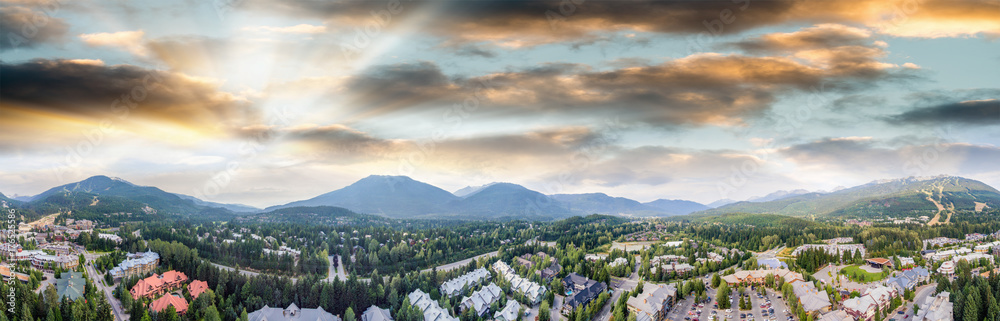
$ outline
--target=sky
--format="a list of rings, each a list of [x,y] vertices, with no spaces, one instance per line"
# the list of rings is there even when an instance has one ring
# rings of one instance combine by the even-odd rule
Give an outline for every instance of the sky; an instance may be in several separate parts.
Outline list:
[[[780,190],[828,191],[888,178],[946,175],[968,177],[1000,188],[1000,4],[994,0],[719,1],[574,0],[304,1],[289,0],[135,1],[99,0],[72,1],[0,0],[0,191],[6,195],[30,195],[95,175],[106,175],[208,200],[264,207],[312,197],[342,187],[369,175],[403,175],[449,190],[508,181],[548,194],[599,192],[639,200],[684,199],[707,203],[722,199],[742,200]]]

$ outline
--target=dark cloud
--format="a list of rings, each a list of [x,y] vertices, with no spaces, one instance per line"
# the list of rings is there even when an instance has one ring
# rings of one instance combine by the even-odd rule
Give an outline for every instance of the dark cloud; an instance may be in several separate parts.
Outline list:
[[[774,33],[762,35],[735,42],[721,44],[722,48],[737,48],[750,53],[781,53],[812,49],[820,49],[847,46],[857,46],[866,45],[866,41],[870,36],[870,32],[864,29],[835,24],[822,24],[794,32],[786,33]]]
[[[14,6],[0,7],[0,34],[2,38],[0,42],[0,51],[18,48],[32,48],[44,43],[55,44],[66,42],[69,25],[63,20],[52,16],[42,11],[34,11],[26,7]]]
[[[830,108],[835,111],[855,110],[862,109],[869,107],[881,106],[886,104],[887,100],[886,97],[870,95],[853,94],[851,95],[843,96],[833,101]]]
[[[476,56],[486,58],[495,58],[497,55],[497,53],[479,46],[469,45],[465,45],[455,50],[455,54],[462,56]]]
[[[953,143],[940,138],[933,142],[927,142],[920,144],[911,144],[861,137],[842,137],[840,138],[827,138],[807,143],[794,145],[780,149],[779,153],[800,166],[814,170],[835,171],[868,179],[878,177],[924,176],[943,174],[956,175],[969,175],[994,172],[1000,169],[1000,163],[985,160],[993,160],[1000,157],[1000,149],[995,147],[960,143]]]
[[[1000,125],[1000,100],[995,99],[987,100],[966,101],[944,104],[914,109],[901,114],[889,117],[889,122],[897,124],[936,124],[947,123],[967,125]]]
[[[145,119],[185,125],[213,128],[220,126],[237,128],[253,121],[256,116],[249,102],[227,93],[219,91],[216,84],[174,73],[126,65],[105,66],[100,61],[88,60],[50,60],[39,59],[17,64],[0,63],[0,95],[4,96],[3,105],[9,112],[22,111],[16,114],[35,115],[42,113],[86,120],[96,120],[113,117],[117,120],[132,119]],[[16,121],[9,118],[3,120]]]

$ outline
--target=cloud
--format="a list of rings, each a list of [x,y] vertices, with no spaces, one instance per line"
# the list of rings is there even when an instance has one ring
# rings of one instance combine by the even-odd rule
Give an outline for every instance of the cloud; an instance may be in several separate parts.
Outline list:
[[[37,59],[27,62],[15,64],[2,63],[0,78],[0,94],[4,97],[0,111],[0,126],[18,129],[17,137],[0,137],[4,143],[16,142],[30,144],[37,137],[28,133],[46,133],[46,137],[63,134],[79,135],[78,129],[91,130],[104,125],[103,121],[113,123],[116,128],[129,130],[144,135],[155,136],[167,131],[181,137],[185,132],[224,135],[248,123],[254,123],[258,117],[249,101],[235,95],[217,90],[217,84],[209,80],[194,78],[181,74],[126,65],[105,66],[92,60],[53,60]]]
[[[95,47],[100,46],[119,47],[137,56],[143,57],[147,56],[149,52],[143,39],[146,32],[140,30],[134,31],[125,31],[110,33],[103,33],[83,34],[79,35],[82,41],[88,45]]]
[[[292,34],[315,34],[328,32],[326,26],[319,25],[299,24],[294,26],[280,27],[265,26],[251,27],[246,27],[242,29],[246,31],[270,32]]]
[[[17,48],[34,48],[42,44],[59,44],[65,42],[69,26],[63,19],[50,16],[42,12],[37,12],[25,7],[13,6],[0,7],[0,32],[3,36],[0,46],[0,50],[7,50]],[[39,21],[39,17],[45,18]]]
[[[486,49],[480,46],[469,45],[465,45],[455,50],[455,55],[466,56],[477,56],[485,58],[493,58],[497,56],[496,52]]]
[[[778,53],[845,46],[857,46],[864,45],[867,39],[871,37],[871,32],[866,29],[858,28],[837,24],[821,24],[794,32],[784,33],[774,33],[762,35],[739,41],[724,44],[723,47],[729,47],[738,48],[749,53]]]
[[[947,123],[965,125],[1000,125],[1000,100],[994,99],[988,99],[986,100],[973,100],[942,104],[914,109],[888,118],[889,122],[897,124],[940,124]]]
[[[756,28],[805,23],[839,23],[860,24],[894,36],[929,38],[1000,34],[1000,21],[997,14],[997,2],[981,0],[931,0],[902,2],[874,0],[852,1],[679,1],[644,0],[626,2],[604,1],[569,3],[560,0],[522,1],[493,0],[485,1],[346,1],[340,2],[248,0],[241,8],[272,13],[276,12],[298,17],[325,19],[330,24],[352,27],[360,27],[381,21],[370,12],[386,10],[388,3],[396,3],[403,12],[415,16],[448,17],[444,19],[427,19],[423,30],[428,34],[444,38],[446,46],[458,46],[471,43],[488,43],[507,48],[521,48],[554,43],[588,41],[608,33],[623,32],[627,35],[639,32],[681,34],[735,34]],[[406,24],[390,21],[380,27],[393,28]],[[403,20],[403,13],[392,17]]]
[[[798,171],[833,174],[838,173],[847,177],[856,177],[869,180],[875,177],[926,176],[943,174],[965,176],[973,176],[977,174],[993,172],[1000,170],[1000,163],[985,161],[1000,158],[1000,149],[995,146],[948,142],[942,139],[928,139],[921,143],[902,143],[898,141],[867,138],[847,137],[845,138],[827,138],[807,143],[789,146],[779,150],[780,154],[799,166]]]

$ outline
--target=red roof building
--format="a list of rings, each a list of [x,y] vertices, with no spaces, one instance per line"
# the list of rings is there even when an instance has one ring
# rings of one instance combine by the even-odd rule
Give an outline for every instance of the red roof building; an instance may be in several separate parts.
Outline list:
[[[185,314],[188,308],[188,304],[186,300],[173,294],[168,294],[161,297],[150,303],[149,308],[150,310],[158,313],[164,310],[169,306],[173,306],[179,315]]]
[[[188,279],[184,273],[172,270],[163,273],[163,275],[154,274],[151,276],[141,280],[129,291],[135,299],[142,297],[151,298],[155,296],[166,292],[173,289],[181,287]]]
[[[192,299],[196,299],[209,288],[209,287],[206,281],[194,280],[188,285],[188,290],[190,294]]]

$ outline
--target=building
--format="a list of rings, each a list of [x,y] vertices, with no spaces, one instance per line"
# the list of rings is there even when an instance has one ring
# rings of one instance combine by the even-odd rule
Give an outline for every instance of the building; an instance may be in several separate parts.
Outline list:
[[[796,256],[803,251],[811,249],[822,249],[827,253],[833,255],[841,255],[845,253],[849,253],[855,256],[855,252],[859,252],[863,258],[866,254],[866,250],[863,244],[805,244],[795,249],[792,253],[793,256]]]
[[[481,317],[486,315],[492,303],[497,302],[504,293],[496,284],[490,282],[490,284],[475,292],[471,295],[462,299],[460,304],[460,309],[464,311],[471,308]]]
[[[959,256],[954,256],[952,259],[953,262],[957,263],[962,260],[964,260],[970,263],[974,263],[980,260],[986,260],[991,263],[995,262],[993,256],[989,254],[977,253],[973,253]]]
[[[913,258],[907,257],[898,257],[901,267],[913,266],[915,265],[915,261]]]
[[[650,284],[646,283],[643,288],[643,292],[636,297],[629,297],[627,301],[627,308],[637,315],[636,321],[663,321],[676,300],[677,290],[674,284]]]
[[[285,320],[290,321],[294,320],[323,321],[342,321],[341,318],[323,310],[322,307],[301,309],[293,303],[284,309],[280,308],[273,308],[266,305],[261,309],[248,314],[248,321],[281,321]]]
[[[563,307],[563,313],[567,314],[578,307],[586,304],[597,297],[602,292],[608,288],[603,282],[599,282],[580,275],[574,272],[563,278],[563,283],[566,290],[567,291]]]
[[[180,287],[184,283],[188,281],[187,276],[182,272],[172,270],[165,272],[161,275],[154,274],[137,282],[130,291],[133,297],[137,299],[141,297],[151,298],[155,296]]]
[[[953,303],[949,301],[950,293],[945,291],[938,294],[932,297],[927,297],[923,303],[921,303],[919,310],[914,317],[913,321],[953,321]]]
[[[892,261],[888,259],[884,258],[873,258],[869,259],[866,259],[866,263],[873,268],[880,269],[884,268],[885,267],[892,267],[893,265]]]
[[[125,260],[124,260],[117,266],[109,271],[109,272],[114,279],[118,279],[126,277],[143,276],[154,271],[158,267],[159,261],[159,255],[155,252],[148,251],[143,253],[128,254]]]
[[[192,299],[196,299],[203,293],[208,290],[209,287],[206,281],[197,280],[193,280],[187,287],[189,293]]]
[[[938,273],[945,275],[953,275],[955,271],[955,262],[951,261],[944,261],[938,269]]]
[[[63,255],[51,255],[44,254],[31,257],[31,263],[34,268],[41,270],[49,270],[57,267],[64,270],[70,270],[76,268],[79,264],[79,259],[77,256]]]
[[[816,311],[821,313],[830,311],[832,305],[826,292],[816,288],[812,282],[808,282],[801,280],[796,280],[789,283],[793,286],[793,291],[799,302],[805,311],[809,313]]]
[[[494,269],[499,275],[510,283],[513,290],[522,294],[533,304],[537,304],[540,302],[547,291],[546,288],[536,283],[523,278],[515,273],[507,264],[499,260],[492,265]]]
[[[523,257],[515,257],[515,263],[524,266],[529,269],[533,268],[535,264],[535,263]]]
[[[842,310],[835,310],[822,315],[819,317],[818,321],[855,321],[855,319],[844,311]]]
[[[608,266],[613,267],[615,267],[628,264],[628,260],[625,258],[619,257],[612,261],[613,262],[608,263]]]
[[[149,306],[150,311],[159,313],[167,309],[168,307],[172,306],[176,309],[177,314],[182,315],[186,313],[188,309],[188,304],[186,300],[182,297],[178,295],[174,294],[166,294],[155,300],[150,303]]]
[[[784,278],[786,283],[790,283],[796,280],[805,280],[801,274],[785,269],[766,269],[764,270],[738,271],[733,274],[724,276],[722,279],[731,285],[744,284],[763,284],[766,280],[768,276],[774,277],[775,279]]]
[[[494,320],[499,321],[516,321],[520,310],[522,306],[515,300],[511,299],[507,301],[507,305],[500,311],[494,313]]]
[[[124,240],[119,236],[114,234],[100,233],[99,232],[98,236],[100,239],[104,239],[112,241],[119,244]]]
[[[84,296],[86,281],[82,272],[62,272],[56,280],[56,287],[58,295],[58,298],[66,297],[70,300],[73,301]]]
[[[929,259],[935,261],[939,261],[951,259],[952,257],[961,256],[972,253],[972,250],[967,248],[960,248],[956,249],[941,251],[932,254]]]
[[[30,277],[26,274],[12,271],[7,265],[0,265],[0,274],[4,279],[6,281],[15,278],[22,282],[22,283],[26,283],[30,282]]]
[[[843,301],[842,306],[844,311],[858,320],[869,321],[873,319],[876,310],[883,311],[889,306],[892,298],[899,294],[895,289],[890,287],[879,286],[875,288],[865,289],[861,296]]]
[[[363,321],[394,321],[389,310],[380,308],[378,306],[372,305],[362,313],[360,320]]]
[[[552,280],[563,268],[557,263],[553,263],[548,267],[539,271],[536,271],[544,280],[548,282]]]
[[[441,294],[450,297],[462,294],[463,290],[466,286],[471,287],[477,285],[491,277],[489,271],[484,268],[480,268],[443,283],[440,288]]]
[[[459,321],[459,319],[450,315],[447,310],[441,308],[437,301],[432,300],[428,294],[418,289],[409,294],[408,297],[412,306],[416,306],[424,315],[424,321]]]
[[[906,290],[913,290],[918,284],[929,280],[929,271],[922,267],[917,267],[903,272],[898,276],[889,278],[885,281],[887,285],[895,288],[898,292],[902,293]]]

